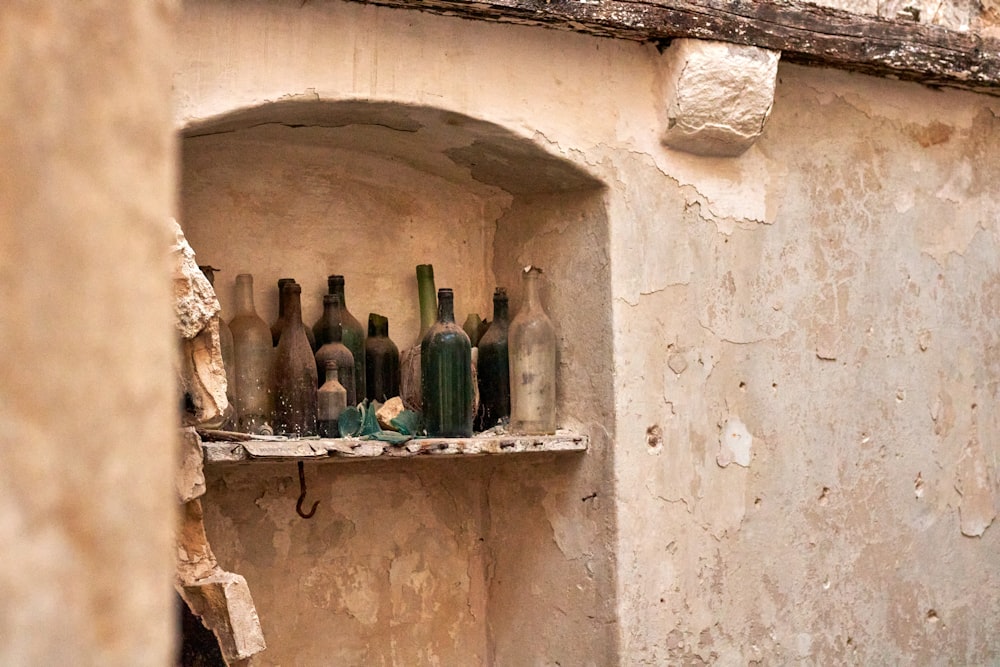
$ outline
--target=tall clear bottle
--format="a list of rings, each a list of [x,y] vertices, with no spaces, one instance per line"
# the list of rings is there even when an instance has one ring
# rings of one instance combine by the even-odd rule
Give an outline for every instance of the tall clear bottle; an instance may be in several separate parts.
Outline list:
[[[524,302],[509,327],[509,363],[511,402],[510,431],[520,434],[554,434],[556,429],[556,340],[554,328],[541,304],[539,283],[542,272],[540,268],[527,266],[523,273]]]
[[[342,327],[340,301],[338,295],[326,294],[324,298],[324,333],[321,339],[325,341],[314,355],[318,374],[318,380],[321,385],[327,381],[326,372],[326,363],[331,360],[337,362],[337,378],[341,385],[345,388],[347,405],[356,406],[360,399],[356,394],[355,365],[353,354],[342,342]]]
[[[473,385],[471,367],[471,345],[468,335],[454,321],[454,297],[451,289],[443,288],[438,291],[438,315],[436,323],[428,330],[421,343],[421,380],[423,413],[428,435],[443,437],[471,437],[473,425]]]
[[[235,315],[229,324],[233,339],[233,397],[238,417],[237,430],[249,433],[270,433],[273,416],[273,402],[270,383],[273,352],[269,327],[255,312],[253,292],[253,278],[251,274],[241,274],[236,277],[235,298]]]
[[[286,297],[285,320],[275,352],[274,373],[275,432],[279,434],[294,436],[316,435],[318,378],[315,360],[301,317],[301,285],[286,282],[281,291]]]
[[[367,399],[382,402],[399,395],[400,377],[400,357],[398,348],[388,336],[388,318],[379,314],[369,313],[368,334],[365,345],[367,379],[366,380]]]
[[[354,357],[355,367],[355,392],[357,397],[362,398],[366,396],[365,343],[365,330],[357,319],[350,312],[346,303],[345,294],[345,281],[343,275],[330,275],[328,279],[328,288],[329,294],[339,296],[340,300],[343,343],[351,352]]]
[[[480,405],[476,417],[476,431],[485,430],[497,425],[500,420],[510,415],[510,388],[508,335],[510,325],[508,312],[509,306],[508,298],[505,288],[497,287],[493,296],[494,310],[493,320],[486,332],[478,342],[478,384],[480,399]]]

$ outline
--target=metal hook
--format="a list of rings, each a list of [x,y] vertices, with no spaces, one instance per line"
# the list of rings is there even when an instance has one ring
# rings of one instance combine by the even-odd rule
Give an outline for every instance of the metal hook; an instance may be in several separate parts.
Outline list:
[[[307,492],[304,471],[304,465],[302,461],[298,461],[298,471],[300,486],[300,494],[297,501],[296,507],[296,511],[299,516],[306,519],[310,518],[315,514],[319,501],[315,501],[308,513],[304,512],[302,508]]]

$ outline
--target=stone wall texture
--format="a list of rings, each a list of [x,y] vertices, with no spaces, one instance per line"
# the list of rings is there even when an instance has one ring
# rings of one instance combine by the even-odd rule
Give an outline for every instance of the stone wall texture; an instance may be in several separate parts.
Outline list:
[[[170,116],[171,28],[178,9],[170,2],[10,0],[0,4],[0,279],[0,561],[0,664],[134,666],[171,664],[174,641],[173,544],[175,442],[178,422],[174,364],[176,334],[172,325],[168,222],[175,198],[174,141]]]

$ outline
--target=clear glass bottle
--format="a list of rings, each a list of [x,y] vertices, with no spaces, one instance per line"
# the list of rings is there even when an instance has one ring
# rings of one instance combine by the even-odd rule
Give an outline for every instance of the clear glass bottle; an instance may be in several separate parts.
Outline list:
[[[384,403],[388,399],[399,395],[400,375],[400,357],[398,348],[388,336],[388,317],[370,312],[368,323],[368,336],[365,343],[366,365],[366,390],[368,399]]]
[[[554,434],[556,429],[556,340],[554,328],[541,304],[539,283],[542,272],[538,267],[527,266],[523,273],[524,302],[509,327],[509,368],[511,400],[510,431],[520,434]]]
[[[454,322],[454,297],[451,289],[443,288],[438,291],[438,315],[436,323],[428,330],[421,343],[421,380],[423,413],[428,435],[443,437],[471,437],[473,424],[473,385],[471,367],[471,345],[468,335]]]
[[[347,408],[347,393],[345,387],[338,381],[338,363],[336,359],[331,358],[326,360],[324,365],[325,381],[317,392],[317,429],[319,437],[330,438],[340,437],[338,422],[341,413]]]
[[[479,341],[478,348],[478,384],[480,399],[480,405],[476,417],[476,431],[491,429],[502,419],[510,416],[510,387],[508,338],[510,325],[508,312],[509,308],[508,297],[504,288],[497,287],[493,297],[494,311],[492,323]]]
[[[233,338],[233,396],[238,418],[237,429],[249,433],[270,433],[273,416],[273,404],[270,381],[273,351],[269,326],[256,314],[253,295],[253,278],[251,274],[241,274],[236,277],[235,298],[235,314],[229,325]]]
[[[284,324],[275,353],[273,384],[275,411],[275,433],[298,437],[316,434],[318,378],[315,361],[301,317],[301,285],[286,282],[281,289],[286,299]]]
[[[346,303],[345,294],[345,281],[343,275],[330,275],[328,279],[328,288],[329,294],[339,296],[340,302],[343,344],[349,349],[354,357],[355,367],[355,394],[359,399],[366,396],[365,345],[365,330],[357,319],[350,312]]]
[[[324,297],[324,311],[326,318],[322,340],[325,341],[316,352],[315,357],[319,383],[323,385],[326,381],[326,364],[330,359],[338,363],[337,378],[347,393],[347,404],[353,406],[358,404],[359,400],[356,393],[355,366],[353,354],[342,342],[342,326],[340,316],[341,310],[339,296],[327,293]]]

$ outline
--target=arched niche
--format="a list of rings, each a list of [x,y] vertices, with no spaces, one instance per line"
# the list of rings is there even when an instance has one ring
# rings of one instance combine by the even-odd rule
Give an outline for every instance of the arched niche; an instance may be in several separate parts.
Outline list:
[[[181,222],[200,262],[222,268],[215,281],[225,317],[230,317],[235,274],[254,273],[258,313],[269,322],[276,318],[276,279],[293,276],[303,287],[303,311],[307,326],[319,316],[328,273],[346,276],[348,306],[362,322],[373,311],[390,317],[390,335],[402,349],[417,342],[419,327],[414,266],[433,263],[437,286],[455,289],[457,320],[472,312],[491,319],[494,286],[508,286],[514,314],[520,303],[519,268],[532,263],[545,269],[544,303],[557,328],[560,354],[558,404],[560,426],[590,435],[590,451],[570,457],[533,455],[526,459],[416,461],[316,466],[310,473],[310,495],[321,500],[320,513],[307,523],[295,517],[295,467],[281,464],[208,471],[205,519],[211,541],[224,566],[248,578],[268,644],[267,659],[277,665],[302,660],[302,641],[330,664],[420,663],[431,650],[444,664],[480,664],[488,655],[501,664],[526,664],[546,645],[590,659],[615,645],[608,623],[595,633],[593,618],[604,616],[615,593],[611,568],[614,518],[610,501],[598,509],[579,500],[611,485],[609,433],[613,433],[612,360],[609,241],[603,184],[580,165],[550,151],[543,141],[487,121],[431,107],[359,101],[282,101],[188,123],[182,134]],[[562,548],[568,528],[572,544],[586,545],[587,559]],[[538,640],[529,647],[522,637],[535,634]]]

